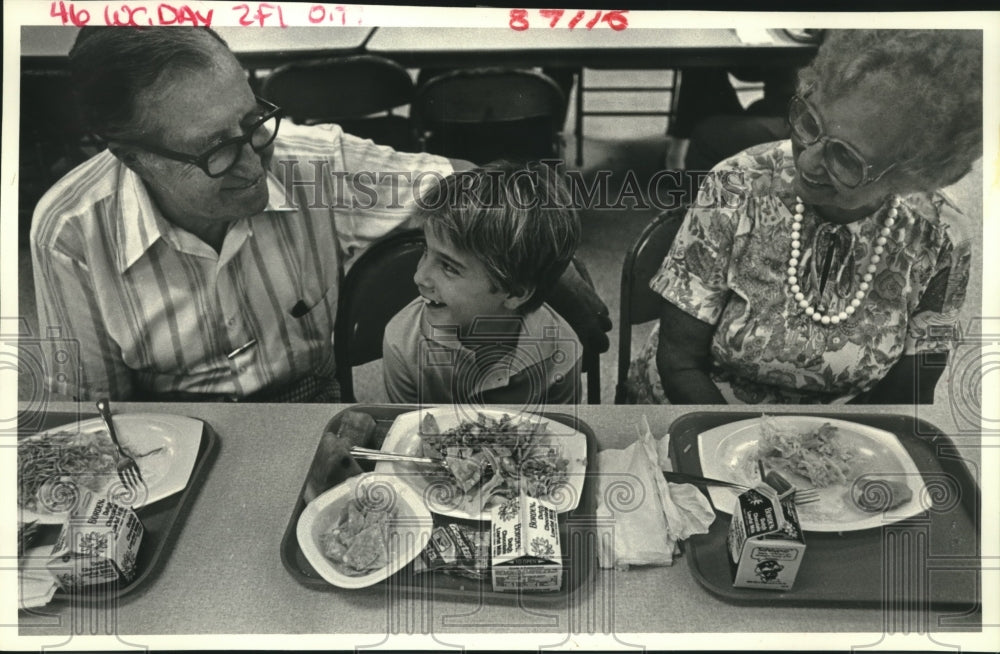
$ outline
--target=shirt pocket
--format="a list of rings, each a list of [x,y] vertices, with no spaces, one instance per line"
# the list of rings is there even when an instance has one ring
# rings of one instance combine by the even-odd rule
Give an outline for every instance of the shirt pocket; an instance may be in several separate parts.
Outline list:
[[[290,336],[295,344],[296,357],[313,355],[331,345],[338,304],[339,286],[335,283],[324,289],[317,299],[311,300],[309,296],[301,299],[286,313],[286,322]]]
[[[317,312],[324,312],[325,309],[332,307],[334,315],[336,310],[338,291],[338,285],[335,283],[324,289],[318,289],[307,294],[303,297],[297,300],[295,304],[289,309],[289,314],[292,319],[299,321],[309,319],[311,315]]]

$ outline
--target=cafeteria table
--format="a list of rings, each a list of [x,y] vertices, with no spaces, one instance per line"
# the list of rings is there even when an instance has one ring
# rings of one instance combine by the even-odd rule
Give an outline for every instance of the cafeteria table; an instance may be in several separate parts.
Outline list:
[[[511,66],[528,65],[554,67],[629,69],[662,69],[688,67],[749,66],[781,65],[794,67],[807,63],[816,52],[816,44],[795,41],[779,29],[767,29],[767,41],[743,42],[735,29],[633,28],[617,31],[610,29],[579,30],[557,29],[533,29],[517,31],[506,28],[457,28],[378,27],[365,46],[367,52],[391,58],[405,66],[439,68],[500,65]]]
[[[613,635],[621,645],[636,642],[629,634],[718,634],[748,632],[828,632],[869,634],[853,644],[876,642],[886,627],[886,612],[875,608],[738,605],[721,600],[700,587],[683,556],[670,567],[634,567],[628,571],[598,570],[574,601],[540,606],[444,599],[426,603],[405,597],[338,590],[317,591],[300,585],[282,565],[278,548],[325,424],[348,405],[163,404],[116,403],[113,413],[159,412],[203,419],[217,434],[219,448],[161,569],[146,587],[119,598],[111,608],[94,609],[63,599],[31,612],[19,612],[18,624],[20,636],[50,636],[53,644],[67,636],[113,628],[123,642],[142,643],[138,635],[177,634],[368,634],[354,639],[354,645],[377,644],[388,634],[428,634],[467,633],[534,633],[539,644],[558,645],[573,634]],[[655,437],[662,437],[674,420],[692,411],[727,412],[719,407],[581,405],[556,409],[573,412],[594,430],[599,449],[623,448],[636,439],[636,429],[645,416]],[[979,435],[961,435],[949,406],[917,407],[823,407],[825,413],[901,414],[925,420],[949,434],[971,471],[979,469]],[[94,414],[90,404],[54,403],[49,411]],[[962,629],[930,623],[930,631]],[[949,633],[936,633],[934,639],[947,644]],[[22,403],[21,411],[38,409]],[[753,643],[767,643],[760,635]]]
[[[768,42],[743,42],[735,29],[661,29],[529,30],[520,32],[505,28],[364,27],[356,26],[317,27],[297,26],[284,28],[230,27],[215,28],[246,67],[253,69],[270,68],[289,60],[364,52],[385,56],[409,67],[445,68],[494,65],[647,69],[739,65],[771,65],[796,66],[809,62],[817,45],[795,41],[779,29],[767,30]],[[23,70],[62,68],[78,28],[54,26],[22,26],[21,53]]]

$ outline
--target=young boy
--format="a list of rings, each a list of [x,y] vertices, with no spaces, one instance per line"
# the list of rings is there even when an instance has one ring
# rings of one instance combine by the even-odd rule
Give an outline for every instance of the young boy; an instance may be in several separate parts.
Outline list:
[[[418,203],[423,220],[426,248],[413,279],[422,295],[399,312],[386,327],[383,345],[384,379],[389,401],[401,403],[508,403],[526,406],[577,402],[580,398],[580,367],[582,347],[570,325],[544,302],[544,297],[570,263],[580,240],[580,223],[568,191],[552,171],[537,163],[521,167],[499,162],[470,172],[456,173],[443,180]]]

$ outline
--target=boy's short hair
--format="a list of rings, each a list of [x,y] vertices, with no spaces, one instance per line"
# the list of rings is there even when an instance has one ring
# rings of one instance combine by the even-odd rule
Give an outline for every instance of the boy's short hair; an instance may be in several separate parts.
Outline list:
[[[424,195],[418,207],[424,221],[437,237],[445,239],[457,248],[471,253],[483,263],[493,283],[506,292],[517,295],[533,288],[533,295],[518,309],[523,314],[542,306],[548,293],[568,266],[579,244],[581,229],[579,217],[567,187],[555,170],[541,163],[515,164],[501,160],[470,171],[454,173],[443,179]]]

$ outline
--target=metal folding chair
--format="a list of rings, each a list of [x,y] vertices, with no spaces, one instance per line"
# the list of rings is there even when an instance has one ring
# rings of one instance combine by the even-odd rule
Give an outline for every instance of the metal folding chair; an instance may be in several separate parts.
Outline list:
[[[661,213],[648,224],[628,252],[623,263],[621,282],[620,327],[618,361],[618,379],[615,392],[615,404],[625,404],[627,397],[627,380],[631,357],[631,331],[633,326],[645,323],[659,318],[663,299],[649,288],[649,282],[658,270],[680,227],[686,211],[684,206]]]
[[[561,132],[565,111],[564,96],[558,85],[546,75],[532,70],[500,68],[480,68],[448,72],[431,78],[418,89],[410,111],[422,147],[425,151],[482,164],[499,159],[522,161],[562,157],[563,141]]]
[[[261,95],[284,109],[287,116],[295,122],[304,124],[337,123],[348,133],[405,151],[415,150],[415,143],[409,118],[391,113],[396,109],[411,103],[415,86],[407,70],[391,60],[372,55],[353,55],[342,57],[292,62],[276,69],[262,82]]]

